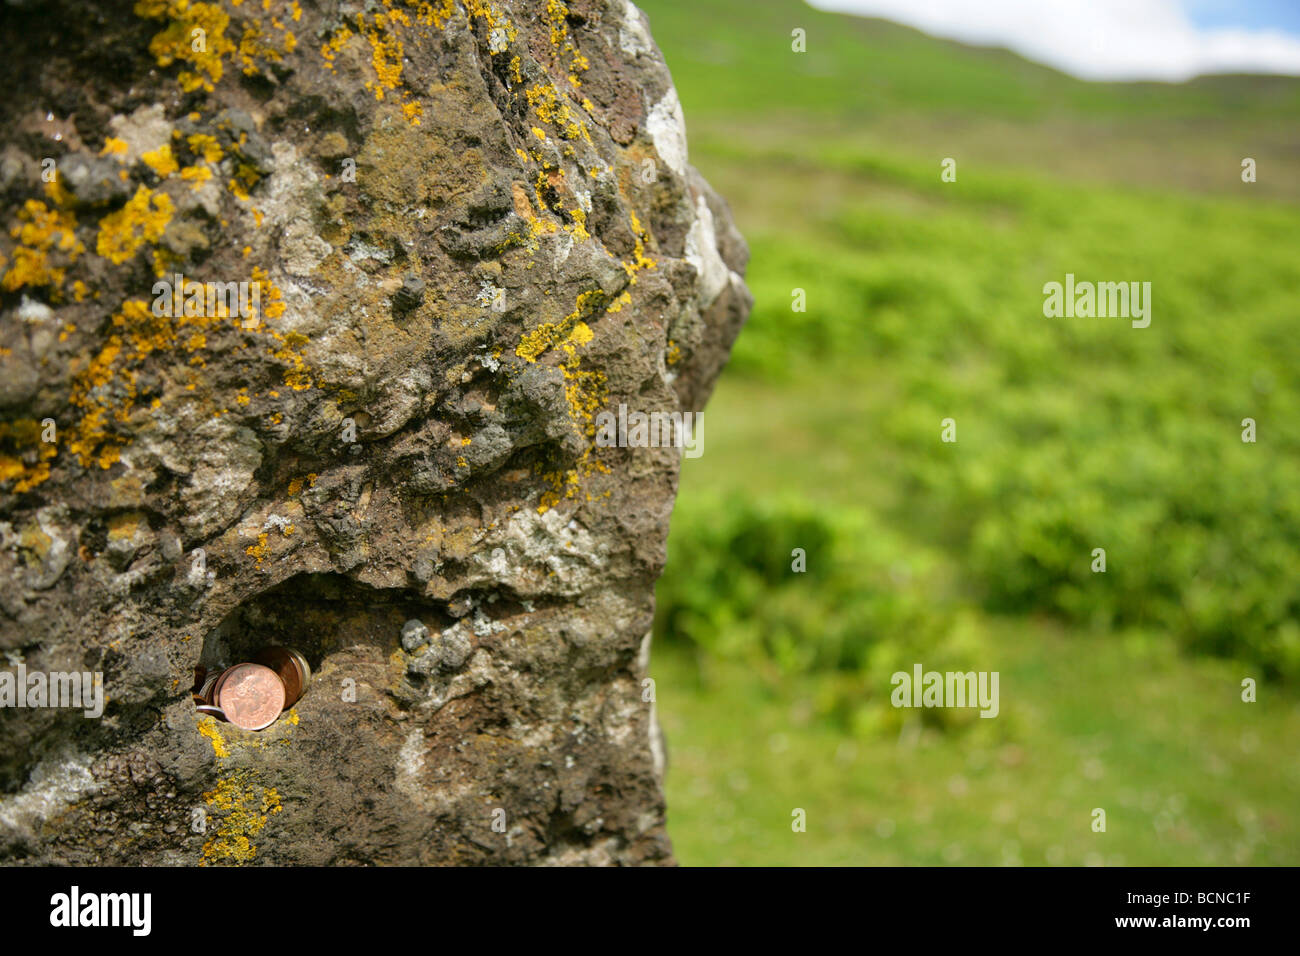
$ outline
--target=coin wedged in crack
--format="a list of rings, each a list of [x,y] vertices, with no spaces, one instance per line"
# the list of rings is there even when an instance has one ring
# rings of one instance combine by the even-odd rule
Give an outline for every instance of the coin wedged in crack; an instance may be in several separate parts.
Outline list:
[[[261,730],[274,722],[285,707],[285,687],[279,676],[271,669],[260,664],[244,663],[232,667],[225,672],[215,690],[215,699],[230,723],[247,730]]]

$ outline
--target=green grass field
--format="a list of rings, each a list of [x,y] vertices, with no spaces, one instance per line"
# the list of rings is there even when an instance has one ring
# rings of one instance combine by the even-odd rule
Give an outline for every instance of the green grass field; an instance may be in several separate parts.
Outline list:
[[[712,0],[692,6],[649,0],[642,4],[680,89],[694,163],[729,201],[753,252],[747,278],[758,302],[709,408],[704,457],[686,461],[662,584],[653,669],[670,750],[669,827],[682,863],[1300,864],[1300,405],[1295,310],[1300,297],[1300,81],[1227,76],[1179,84],[1085,84],[1000,51],[966,48],[887,23],[819,13],[790,0]],[[889,674],[918,662],[930,669],[999,670],[1002,713],[993,721],[889,707]],[[1152,282],[1151,327],[1136,330],[1123,318],[1044,318],[1042,286],[1070,272],[1082,280]],[[792,28],[807,29],[808,53],[790,52]],[[1258,703],[1241,701],[1242,678],[1258,679]],[[1241,182],[1242,158],[1257,160],[1258,182]],[[791,549],[806,549],[808,572],[791,572]],[[943,158],[957,160],[957,182],[940,182]],[[807,810],[807,833],[791,832],[792,809]],[[957,442],[940,442],[942,419],[956,421]],[[1089,569],[1096,547],[1106,549],[1106,574]],[[1242,442],[1242,419],[1256,420],[1257,442]],[[1093,833],[1091,812],[1106,809],[1107,832]],[[791,311],[794,289],[805,291],[807,311]]]

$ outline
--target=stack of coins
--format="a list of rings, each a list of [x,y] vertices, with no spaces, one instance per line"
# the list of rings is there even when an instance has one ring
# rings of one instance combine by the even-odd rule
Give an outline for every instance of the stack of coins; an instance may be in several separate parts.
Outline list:
[[[285,711],[293,706],[304,694],[311,675],[311,670],[304,656],[296,650],[284,647],[271,647],[262,651],[254,657],[254,661],[273,670],[284,684],[286,692]]]
[[[198,709],[221,717],[240,728],[253,731],[265,729],[302,697],[311,675],[310,667],[301,653],[288,648],[272,647],[258,653],[255,662],[238,664],[212,673],[196,672],[196,688],[194,696]]]

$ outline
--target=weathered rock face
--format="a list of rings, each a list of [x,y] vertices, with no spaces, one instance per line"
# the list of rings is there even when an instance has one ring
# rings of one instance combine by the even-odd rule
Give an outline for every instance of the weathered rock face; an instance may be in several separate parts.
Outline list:
[[[600,446],[595,416],[623,404],[635,412],[699,411],[751,303],[741,278],[747,253],[724,205],[688,164],[680,106],[643,15],[626,0],[7,0],[0,26],[13,39],[0,68],[0,652],[32,673],[101,671],[107,702],[101,718],[0,692],[0,859],[33,863],[196,864],[668,863],[657,727],[644,689],[655,582],[663,557],[681,450]],[[195,668],[242,661],[276,643],[301,649],[315,672],[305,698],[268,730],[252,733],[197,713],[190,697]]]

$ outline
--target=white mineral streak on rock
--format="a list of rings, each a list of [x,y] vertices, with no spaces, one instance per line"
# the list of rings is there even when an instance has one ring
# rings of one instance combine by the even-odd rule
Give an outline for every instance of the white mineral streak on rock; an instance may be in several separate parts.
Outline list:
[[[688,153],[684,118],[678,96],[674,87],[670,89],[652,108],[646,120],[646,128],[659,155],[668,166],[680,176],[685,176]]]
[[[630,0],[626,0],[624,10],[624,20],[619,30],[619,46],[631,60],[642,54],[650,54],[653,47],[645,22],[644,13]]]
[[[729,280],[730,271],[719,254],[713,216],[705,199],[699,196],[696,207],[697,217],[688,233],[685,246],[685,257],[695,268],[699,276],[700,304],[704,309],[713,304]]]

